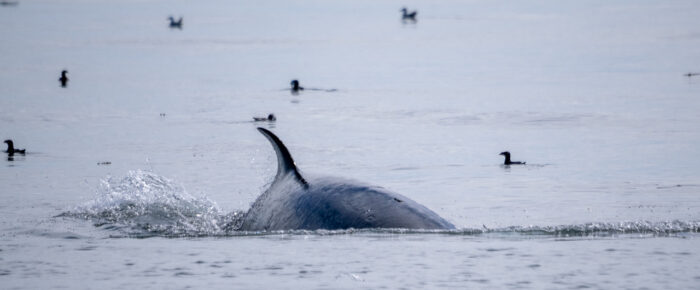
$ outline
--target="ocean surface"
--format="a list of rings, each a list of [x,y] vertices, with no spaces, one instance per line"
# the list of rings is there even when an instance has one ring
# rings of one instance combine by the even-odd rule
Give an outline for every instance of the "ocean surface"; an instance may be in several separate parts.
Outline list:
[[[298,1],[21,0],[15,5],[0,5],[0,135],[28,153],[0,159],[0,289],[357,289],[475,288],[516,289],[699,289],[700,271],[700,76],[684,76],[700,72],[700,5],[695,1],[422,1],[318,0]],[[450,231],[383,229],[323,231],[241,232],[225,227],[239,218],[272,181],[276,171],[275,151],[255,127],[269,128],[286,143],[303,174],[338,176],[385,187],[425,205],[458,227]],[[527,165],[505,166],[499,153],[507,150]],[[418,22],[401,21],[400,8],[418,9]],[[169,29],[167,17],[184,17],[182,29]],[[295,95],[288,88],[294,78],[307,89]],[[69,85],[61,89],[57,78],[68,69]],[[252,122],[271,113],[276,114],[277,122]]]

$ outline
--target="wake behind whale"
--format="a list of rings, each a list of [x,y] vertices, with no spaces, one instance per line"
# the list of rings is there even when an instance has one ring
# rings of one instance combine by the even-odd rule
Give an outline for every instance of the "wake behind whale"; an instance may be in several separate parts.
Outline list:
[[[543,225],[518,225],[495,228],[464,228],[445,230],[435,230],[384,228],[325,230],[246,231],[241,229],[246,212],[242,211],[227,212],[219,208],[216,202],[204,197],[195,197],[186,192],[184,188],[172,180],[148,171],[135,170],[120,178],[105,178],[98,189],[95,199],[60,214],[56,218],[84,220],[107,233],[110,237],[119,238],[126,237],[137,238],[160,237],[174,238],[183,237],[229,237],[259,235],[298,235],[397,234],[434,234],[495,237],[532,239],[538,237],[602,237],[630,235],[637,239],[641,233],[652,237],[680,235],[700,232],[700,221],[673,220],[669,221],[643,221],[595,222],[579,224]]]

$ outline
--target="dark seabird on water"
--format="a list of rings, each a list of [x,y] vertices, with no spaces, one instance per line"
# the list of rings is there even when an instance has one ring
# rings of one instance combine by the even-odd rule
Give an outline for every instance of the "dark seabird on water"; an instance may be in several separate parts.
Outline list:
[[[182,29],[183,17],[181,17],[176,21],[173,16],[171,16],[168,18],[170,22],[169,27],[171,28],[175,28]]]
[[[26,150],[27,149],[18,149],[14,148],[14,145],[12,140],[8,139],[3,142],[7,144],[7,149],[5,152],[10,156],[11,156],[15,154],[25,154]]]
[[[68,80],[69,80],[67,76],[67,70],[62,70],[61,74],[61,78],[60,76],[59,80],[61,84],[61,87],[65,88],[66,87],[67,87]]]
[[[304,90],[304,88],[300,86],[300,84],[298,80],[295,79],[290,82],[291,88],[291,89],[293,92],[297,92],[303,90]]]
[[[406,21],[407,20],[412,21],[416,21],[416,19],[417,11],[408,12],[407,7],[406,9],[405,7],[400,10],[402,13],[402,20]]]
[[[274,114],[270,114],[266,117],[253,117],[254,121],[257,122],[264,121],[268,121],[272,122],[276,121],[276,118]]]
[[[511,161],[511,156],[510,152],[506,151],[502,152],[498,155],[503,155],[505,156],[504,165],[522,165],[526,164],[526,162],[516,161]]]

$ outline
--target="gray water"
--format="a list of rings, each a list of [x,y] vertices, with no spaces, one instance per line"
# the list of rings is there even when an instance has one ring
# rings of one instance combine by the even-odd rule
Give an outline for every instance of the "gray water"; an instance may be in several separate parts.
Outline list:
[[[700,6],[694,1],[377,1],[146,1],[28,0],[0,8],[0,138],[11,138],[28,152],[0,162],[0,281],[3,289],[72,288],[327,288],[696,289],[700,283],[700,170],[700,77],[685,77],[685,73],[700,71]],[[255,127],[271,128],[287,145],[304,174],[340,176],[382,186],[423,204],[459,227],[455,231],[359,230],[327,231],[241,232],[226,227],[243,213],[272,180],[276,169],[274,151]],[[506,149],[528,165],[506,167],[498,153]],[[401,22],[399,8],[419,9],[417,24]],[[183,30],[168,28],[167,16],[184,16]],[[308,89],[294,96],[287,88],[290,80],[297,79]],[[278,122],[252,123],[252,117],[275,113]],[[69,87],[61,88],[57,80],[62,69],[68,69]]]

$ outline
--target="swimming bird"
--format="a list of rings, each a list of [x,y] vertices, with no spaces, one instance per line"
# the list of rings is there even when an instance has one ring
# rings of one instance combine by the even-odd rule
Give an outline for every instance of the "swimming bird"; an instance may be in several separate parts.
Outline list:
[[[14,146],[13,141],[9,139],[4,141],[7,145],[7,149],[5,152],[10,156],[14,155],[15,153],[20,154],[25,154],[26,149],[15,149]]]
[[[171,16],[168,18],[170,22],[169,27],[171,28],[175,28],[182,29],[183,17],[180,17],[179,20],[175,21],[175,19]]]
[[[504,155],[505,157],[504,165],[522,165],[526,164],[526,162],[516,161],[511,161],[511,156],[510,152],[506,151],[502,152],[498,155]]]
[[[292,86],[291,90],[294,92],[297,92],[301,90],[304,90],[304,88],[299,85],[299,81],[295,79],[291,81],[290,85]]]
[[[61,83],[61,87],[65,88],[66,86],[67,88],[67,83],[69,79],[68,80],[67,74],[67,70],[62,70],[61,74],[61,78],[60,76],[59,80]]]
[[[407,20],[416,21],[417,10],[409,13],[407,9],[405,7],[400,10],[402,13],[402,20]]]
[[[274,114],[270,114],[266,117],[253,117],[254,121],[258,122],[261,121],[268,121],[272,122],[276,121],[276,118]]]
[[[683,76],[685,76],[689,78],[691,77],[700,75],[700,73],[688,73]]]

